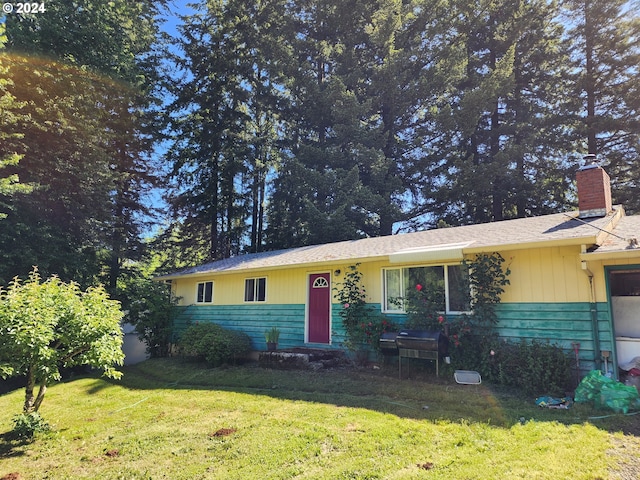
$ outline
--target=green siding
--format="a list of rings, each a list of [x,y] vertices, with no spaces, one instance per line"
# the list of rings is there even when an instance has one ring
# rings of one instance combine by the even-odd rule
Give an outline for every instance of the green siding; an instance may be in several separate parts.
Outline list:
[[[266,350],[266,344],[264,332],[274,326],[279,328],[281,332],[279,343],[279,348],[287,348],[304,344],[305,305],[263,305],[252,305],[196,306],[182,307],[174,323],[174,333],[178,339],[180,334],[189,324],[210,322],[218,324],[226,328],[243,331],[251,337],[253,348],[257,350]]]
[[[599,347],[596,353],[596,346],[593,340],[593,328],[591,310],[591,304],[587,303],[512,303],[498,305],[498,331],[501,336],[512,339],[539,340],[547,340],[560,346],[566,350],[572,353],[572,342],[580,342],[579,354],[582,370],[589,370],[600,366],[601,358],[596,358],[601,350],[613,350],[612,325],[608,303],[599,303],[595,304],[598,325]]]
[[[583,370],[599,367],[600,358],[596,358],[596,346],[593,341],[591,310],[591,303],[510,303],[498,305],[497,311],[499,319],[497,327],[500,336],[516,341],[520,339],[548,341],[559,345],[567,351],[572,352],[571,342],[580,342],[580,362]],[[176,336],[190,323],[201,322],[214,322],[231,329],[241,330],[251,336],[254,350],[264,350],[266,346],[264,336],[265,330],[274,326],[281,330],[279,348],[288,348],[304,346],[305,316],[305,305],[277,305],[263,304],[261,305],[209,306],[196,306],[182,307],[179,315],[174,322],[174,332]],[[595,304],[597,314],[600,345],[598,350],[614,350],[610,312],[607,302]],[[342,308],[341,304],[332,304],[332,345],[307,344],[314,347],[341,348],[345,336],[339,313]],[[403,324],[406,316],[394,314],[385,316],[399,324]],[[372,304],[373,312],[380,312],[380,304]]]
[[[304,344],[305,320],[305,304],[291,305],[257,304],[253,305],[195,306],[179,307],[179,312],[174,321],[174,340],[178,339],[180,334],[189,324],[211,322],[233,330],[240,330],[251,336],[253,348],[258,351],[266,350],[265,331],[275,326],[281,331],[278,347],[283,349],[304,346],[331,348],[340,348],[343,337],[339,315],[333,314],[334,328],[337,317],[339,329],[332,328],[332,345],[310,344]]]

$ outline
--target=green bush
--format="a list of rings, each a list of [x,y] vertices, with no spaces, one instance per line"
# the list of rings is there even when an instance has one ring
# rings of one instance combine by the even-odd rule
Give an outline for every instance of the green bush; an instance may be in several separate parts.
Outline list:
[[[399,326],[380,314],[379,310],[366,303],[366,292],[362,284],[362,274],[358,269],[360,263],[350,266],[346,269],[343,282],[334,289],[338,302],[343,306],[339,312],[345,332],[344,346],[353,352],[365,353],[368,361],[368,351],[370,347],[375,351],[379,351],[379,340],[382,333],[396,331]]]
[[[454,368],[476,370],[481,373],[483,380],[496,384],[514,387],[529,395],[564,395],[571,385],[571,359],[560,347],[549,342],[534,341],[508,342],[498,337],[467,336],[462,349],[455,349],[452,357]]]
[[[249,336],[242,332],[226,329],[217,324],[211,323],[196,323],[187,328],[182,335],[179,344],[180,351],[183,355],[200,358],[213,366],[217,366],[228,363],[233,363],[238,359],[245,357],[251,350],[251,340]]]
[[[547,394],[554,395],[563,395],[569,387],[571,380],[571,361],[569,357],[559,346],[546,342],[535,341],[527,342],[523,341],[518,343],[492,342],[489,348],[484,349],[483,361],[484,373],[489,380],[502,384],[516,387],[528,394],[537,395]]]
[[[49,424],[40,416],[38,412],[31,412],[29,413],[24,413],[14,416],[13,420],[14,426],[13,432],[18,438],[25,439],[32,439],[36,434],[48,432],[50,428]]]

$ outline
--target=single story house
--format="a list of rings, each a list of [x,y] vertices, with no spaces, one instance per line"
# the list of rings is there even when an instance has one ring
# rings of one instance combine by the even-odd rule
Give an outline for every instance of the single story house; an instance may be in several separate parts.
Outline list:
[[[512,339],[548,339],[571,352],[577,342],[582,370],[600,367],[604,355],[610,354],[608,362],[616,372],[618,365],[640,355],[640,215],[626,217],[623,206],[612,206],[609,176],[600,166],[588,165],[576,172],[579,211],[349,241],[237,256],[185,269],[157,278],[171,283],[173,293],[180,298],[180,313],[175,325],[178,332],[190,322],[215,322],[228,328],[241,330],[250,335],[256,350],[265,350],[264,331],[274,326],[281,330],[279,347],[342,348],[343,331],[335,289],[339,287],[349,266],[358,264],[368,303],[397,320],[403,316],[392,297],[403,296],[412,275],[424,269],[443,277],[445,283],[454,281],[462,260],[480,253],[500,253],[512,271],[498,310],[500,335]],[[446,315],[455,315],[457,306],[447,290]]]

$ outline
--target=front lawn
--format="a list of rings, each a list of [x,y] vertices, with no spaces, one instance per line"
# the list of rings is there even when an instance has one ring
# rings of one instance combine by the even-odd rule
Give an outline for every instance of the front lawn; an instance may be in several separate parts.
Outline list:
[[[375,479],[510,479],[514,478],[557,479],[639,478],[640,437],[622,432],[639,432],[640,416],[621,416],[579,405],[565,411],[536,408],[533,398],[525,398],[484,385],[466,386],[417,371],[411,379],[398,380],[394,370],[283,371],[263,369],[255,365],[212,369],[178,360],[151,360],[127,369],[121,382],[91,377],[74,378],[50,387],[40,412],[55,430],[26,445],[10,438],[12,416],[21,410],[24,392],[18,389],[0,397],[0,478],[16,472],[21,479],[99,478],[104,479]]]

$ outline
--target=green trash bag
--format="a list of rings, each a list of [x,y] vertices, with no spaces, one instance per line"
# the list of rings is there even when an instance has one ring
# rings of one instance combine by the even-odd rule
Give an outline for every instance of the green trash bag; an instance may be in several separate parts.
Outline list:
[[[618,382],[613,382],[604,385],[600,393],[599,398],[595,400],[595,405],[600,408],[608,408],[618,413],[622,413],[626,414],[631,408],[635,408],[639,395],[637,389],[633,386],[628,386]]]
[[[606,384],[616,383],[614,380],[608,377],[604,376],[600,370],[592,370],[584,377],[576,389],[574,395],[574,401],[578,403],[584,403],[599,400],[602,389]]]

